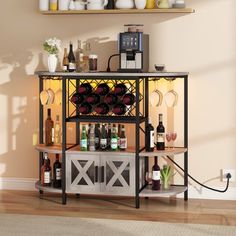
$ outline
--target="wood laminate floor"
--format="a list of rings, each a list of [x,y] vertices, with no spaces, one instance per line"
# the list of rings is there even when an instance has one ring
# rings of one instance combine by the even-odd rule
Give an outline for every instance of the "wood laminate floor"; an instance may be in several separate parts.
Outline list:
[[[45,194],[43,199],[39,199],[39,196],[37,192],[14,191],[4,191],[0,191],[0,213],[8,213],[34,215],[61,216],[108,219],[137,220],[166,222],[183,223],[210,224],[221,225],[232,225],[236,226],[236,201],[199,200],[193,200],[191,199],[187,202],[181,199],[170,198],[154,199],[141,199],[141,205],[140,209],[134,209],[134,198],[113,198],[93,196],[82,196],[78,198],[74,195],[69,195],[68,201],[67,205],[61,205],[61,199],[60,195],[54,194]]]

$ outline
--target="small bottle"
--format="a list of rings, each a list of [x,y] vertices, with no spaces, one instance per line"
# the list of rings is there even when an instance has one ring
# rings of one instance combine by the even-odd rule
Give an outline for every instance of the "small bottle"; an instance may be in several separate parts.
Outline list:
[[[122,101],[125,105],[129,105],[130,106],[134,104],[135,102],[135,97],[132,93],[128,93],[126,94],[122,97]]]
[[[54,123],[52,119],[51,118],[51,109],[48,109],[47,112],[48,112],[48,116],[45,122],[45,145],[48,146],[52,146],[53,144],[53,135],[54,137],[53,133]]]
[[[80,85],[78,89],[78,93],[82,95],[87,95],[91,93],[93,89],[93,88],[90,83],[84,83]]]
[[[118,102],[118,98],[115,94],[111,93],[108,93],[104,99],[105,100],[103,101],[109,105],[114,105]]]
[[[98,150],[100,146],[100,124],[95,124],[95,149]]]
[[[108,143],[108,149],[111,149],[111,123],[108,123],[108,133],[107,137]]]
[[[92,107],[89,103],[85,102],[84,102],[79,106],[78,111],[78,112],[84,115],[90,114],[92,111]]]
[[[112,112],[116,115],[124,115],[125,114],[127,109],[126,110],[126,106],[122,103],[118,103],[113,107]]]
[[[155,157],[155,162],[153,167],[152,168],[152,190],[160,190],[160,168],[157,163],[157,157]]]
[[[114,151],[118,150],[118,137],[116,129],[116,125],[114,123],[113,125],[111,137],[111,150]]]
[[[86,126],[84,125],[82,125],[82,132],[80,142],[80,150],[83,151],[87,151],[88,145],[88,139],[86,130]]]
[[[108,105],[105,103],[101,103],[95,107],[95,109],[96,113],[100,115],[104,115],[108,114],[110,110]]]
[[[62,67],[63,71],[64,72],[68,72],[69,65],[69,61],[68,57],[67,48],[64,48],[63,64],[62,66],[63,68]]]
[[[74,93],[71,98],[70,101],[75,104],[78,105],[80,105],[84,100],[84,96],[78,93]]]
[[[110,88],[108,84],[106,83],[102,83],[100,84],[99,84],[96,90],[96,93],[101,96],[105,96],[106,95],[110,92]]]
[[[124,96],[122,95],[126,94],[127,90],[127,88],[125,84],[121,83],[119,84],[117,84],[114,89],[114,94],[116,94],[118,96]]]
[[[165,150],[165,127],[163,125],[163,114],[159,114],[159,126],[158,124],[156,131],[157,129],[157,141],[156,146],[157,150]]]
[[[148,124],[146,128],[145,137],[145,143],[146,151],[149,152],[153,152],[154,150],[155,145],[154,142],[154,127],[152,125],[151,118],[148,119]]]
[[[88,95],[86,99],[86,102],[91,103],[89,104],[95,105],[99,103],[100,101],[100,96],[99,95],[95,93],[92,93]]]
[[[127,138],[125,134],[125,127],[123,124],[121,129],[120,144],[120,150],[126,150],[127,146]]]
[[[41,182],[42,186],[51,186],[51,169],[50,162],[48,157],[48,153],[45,153],[44,156],[44,163],[42,167],[41,168]]]
[[[107,136],[108,137],[106,128],[105,124],[102,125],[101,134],[100,145],[100,149],[104,151],[107,150],[108,146],[108,140]]]
[[[54,144],[56,145],[60,145],[61,143],[61,128],[59,120],[59,115],[57,115],[56,118],[56,120],[54,128]]]
[[[56,154],[56,160],[53,165],[53,184],[54,188],[61,188],[62,171],[62,166],[60,161],[59,160],[59,154]]]
[[[82,70],[83,55],[83,51],[81,47],[81,42],[82,41],[78,40],[78,47],[75,53],[76,63],[76,70],[77,72],[81,72]]]
[[[70,44],[70,49],[68,57],[69,64],[68,67],[68,71],[71,72],[75,72],[76,69],[75,58],[73,50],[73,45],[71,41]]]
[[[95,143],[95,132],[94,125],[91,125],[89,137],[89,151],[95,151],[96,150]]]

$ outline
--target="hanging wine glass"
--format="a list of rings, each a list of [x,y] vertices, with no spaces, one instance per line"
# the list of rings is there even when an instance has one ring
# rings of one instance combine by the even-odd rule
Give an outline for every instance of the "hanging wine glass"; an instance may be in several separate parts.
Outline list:
[[[150,102],[153,107],[156,107],[161,106],[163,100],[163,96],[162,92],[158,90],[157,82],[156,80],[154,81],[155,85],[155,90],[151,93],[150,98]]]
[[[48,98],[47,105],[49,105],[53,104],[55,96],[55,94],[53,90],[51,88],[51,80],[49,80],[49,88],[47,90],[48,94]]]
[[[47,81],[45,80],[43,80],[43,85],[44,83],[43,89],[44,87],[43,91],[41,91],[40,95],[40,99],[41,103],[43,106],[47,104],[48,102],[48,100],[49,96],[47,91],[46,84]]]
[[[177,105],[178,101],[178,94],[173,88],[169,90],[164,96],[165,102],[167,107],[175,107]],[[174,81],[172,80],[168,81],[170,82],[170,88],[171,86],[172,88],[171,83]]]
[[[60,106],[62,103],[62,92],[61,85],[62,81],[60,80],[58,80],[59,84],[59,88],[56,92],[55,95],[55,101],[54,101],[56,105]]]

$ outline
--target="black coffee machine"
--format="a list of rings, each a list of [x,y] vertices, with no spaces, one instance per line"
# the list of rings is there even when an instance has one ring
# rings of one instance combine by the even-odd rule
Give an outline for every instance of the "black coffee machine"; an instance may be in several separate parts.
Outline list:
[[[119,72],[148,72],[149,66],[149,35],[143,33],[143,28],[142,30],[143,25],[135,25],[131,24],[133,25],[125,25],[125,32],[119,34]]]

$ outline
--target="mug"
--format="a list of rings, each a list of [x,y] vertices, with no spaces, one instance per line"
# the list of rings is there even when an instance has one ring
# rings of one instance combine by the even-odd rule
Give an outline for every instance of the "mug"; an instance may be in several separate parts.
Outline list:
[[[58,5],[59,3],[59,10],[68,10],[69,8],[69,2],[71,1],[67,0],[59,0]]]
[[[90,10],[103,10],[106,5],[108,4],[108,0],[91,0],[89,1],[88,1],[87,5],[87,9]]]

